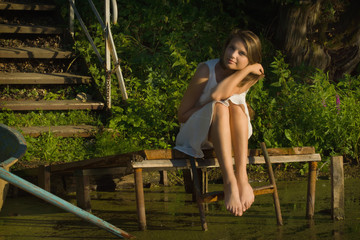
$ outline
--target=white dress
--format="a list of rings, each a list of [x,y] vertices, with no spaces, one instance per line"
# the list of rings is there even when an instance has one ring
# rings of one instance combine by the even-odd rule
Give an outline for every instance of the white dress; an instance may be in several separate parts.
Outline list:
[[[243,104],[248,120],[248,139],[252,134],[252,128],[249,115],[248,109],[246,103],[246,95],[248,91],[239,94],[235,94],[227,99],[222,101],[214,101],[207,104],[197,111],[191,115],[187,121],[181,125],[180,130],[176,138],[176,146],[173,148],[196,158],[203,158],[204,156],[202,149],[207,149],[212,148],[212,144],[208,140],[208,135],[210,127],[212,120],[214,104],[217,102],[224,104],[225,106],[229,106],[229,101],[235,104],[239,105]],[[209,68],[209,78],[207,83],[199,100],[200,104],[210,97],[211,91],[217,84],[215,70],[215,66],[219,61],[219,59],[214,59],[206,62]]]

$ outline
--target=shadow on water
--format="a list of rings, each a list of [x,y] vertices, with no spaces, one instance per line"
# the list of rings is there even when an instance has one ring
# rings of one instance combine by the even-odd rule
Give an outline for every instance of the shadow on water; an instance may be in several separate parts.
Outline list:
[[[97,216],[134,235],[139,239],[169,239],[173,240],[182,239],[219,239],[223,240],[242,239],[305,239],[309,240],[318,239],[359,239],[360,229],[360,191],[358,187],[360,179],[346,179],[345,184],[345,220],[335,222],[331,218],[331,185],[329,180],[321,180],[317,181],[315,219],[311,220],[305,219],[307,182],[278,182],[279,194],[284,226],[277,226],[275,212],[271,195],[257,196],[254,205],[241,217],[233,217],[225,209],[223,202],[208,204],[206,215],[209,231],[205,232],[201,230],[200,220],[196,204],[192,202],[192,196],[185,193],[183,187],[157,187],[150,189],[145,189],[145,200],[148,231],[139,231],[136,219],[136,212],[135,195],[133,190],[123,190],[116,192],[92,192],[92,213]],[[16,198],[8,198],[0,215],[0,240],[14,239],[18,240],[30,239],[117,239],[114,235],[87,223],[72,214],[67,213],[31,196]],[[210,191],[222,189],[222,185],[210,185]],[[77,203],[73,194],[66,198],[72,203]]]

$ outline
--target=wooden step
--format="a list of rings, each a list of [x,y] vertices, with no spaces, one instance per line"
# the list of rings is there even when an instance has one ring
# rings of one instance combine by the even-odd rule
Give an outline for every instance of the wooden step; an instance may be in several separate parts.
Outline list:
[[[73,57],[73,53],[70,51],[64,51],[55,49],[45,48],[22,47],[15,48],[13,47],[0,47],[0,58],[13,59],[46,59],[69,59]]]
[[[83,110],[87,109],[92,110],[100,110],[104,108],[104,103],[97,101],[90,101],[83,102],[76,100],[42,100],[38,101],[28,100],[12,100],[8,101],[0,101],[0,109],[8,109],[16,111],[20,111],[43,110]]]
[[[19,73],[10,73],[2,72],[0,75],[0,84],[89,84],[91,81],[91,77],[78,75],[67,73]]]
[[[16,25],[13,24],[0,24],[0,33],[9,34],[60,34],[64,33],[64,29],[62,28],[57,27],[39,26]]]
[[[92,137],[103,130],[104,129],[96,126],[84,125],[79,125],[77,126],[39,126],[23,127],[19,128],[23,135],[33,137],[38,137],[43,134],[51,132],[54,136],[59,137]]]
[[[15,3],[4,1],[2,2],[0,2],[0,10],[19,10],[24,11],[22,10],[29,11],[51,11],[56,10],[57,6],[52,4],[36,3]]]

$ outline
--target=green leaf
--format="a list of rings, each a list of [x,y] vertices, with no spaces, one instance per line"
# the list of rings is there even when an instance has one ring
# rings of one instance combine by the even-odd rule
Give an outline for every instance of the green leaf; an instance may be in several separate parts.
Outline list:
[[[287,129],[285,129],[285,137],[291,142],[292,142],[292,138],[291,137],[292,133],[291,130]]]

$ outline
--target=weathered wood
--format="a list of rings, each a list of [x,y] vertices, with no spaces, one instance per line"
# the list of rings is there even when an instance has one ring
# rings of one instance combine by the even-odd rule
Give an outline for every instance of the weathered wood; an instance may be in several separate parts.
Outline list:
[[[308,219],[312,219],[314,218],[315,206],[315,200],[316,182],[316,178],[317,162],[309,162],[308,184],[307,199],[307,205],[306,216]]]
[[[178,159],[170,160],[164,159],[166,160],[156,160],[136,162],[132,162],[131,164],[133,168],[157,168],[161,169],[170,168],[189,168],[189,166],[186,159]],[[292,155],[274,156],[270,156],[270,161],[273,163],[279,163],[302,162],[314,162],[321,161],[321,157],[320,154],[307,154],[303,155]],[[219,167],[219,162],[215,158],[209,159],[197,159],[196,161],[199,167],[206,167],[208,168]],[[264,156],[254,156],[248,158],[248,164],[265,164]]]
[[[179,151],[171,149],[157,149],[153,150],[145,150],[138,152],[143,154],[145,159],[148,160],[171,159],[184,159],[188,158],[187,155]],[[268,151],[269,156],[278,155],[300,155],[315,154],[315,147],[292,147],[290,148],[269,148]],[[214,149],[204,150],[204,159],[212,158],[216,157]],[[248,156],[258,156],[262,155],[261,149],[248,149]]]
[[[64,51],[57,49],[44,48],[24,47],[17,47],[19,48],[11,47],[0,47],[0,58],[9,59],[63,59],[69,59],[73,57],[74,56],[73,52],[69,51]]]
[[[4,108],[16,111],[28,111],[33,110],[31,111],[40,110],[83,110],[87,109],[94,110],[100,110],[104,108],[104,104],[102,102],[89,100],[85,102],[83,102],[76,100],[42,100],[38,101],[28,100],[20,101],[12,100],[7,101],[0,101],[0,109]]]
[[[193,180],[194,190],[194,192],[196,200],[200,215],[200,219],[203,232],[208,230],[206,219],[205,216],[205,210],[203,204],[202,198],[201,197],[202,193],[201,192],[201,188],[199,182],[199,178],[195,159],[194,158],[190,160],[187,160],[190,162]]]
[[[345,219],[345,203],[344,182],[344,178],[343,157],[341,156],[335,156],[331,158],[331,175],[332,197],[332,202],[331,200],[332,208],[332,218],[335,220],[341,220]]]
[[[80,125],[76,126],[46,126],[24,127],[20,127],[19,129],[22,133],[24,136],[38,137],[43,134],[51,132],[54,136],[59,137],[92,137],[96,135],[98,133],[102,131],[99,127],[86,125]]]
[[[74,175],[76,179],[76,192],[77,206],[84,210],[88,212],[91,212],[91,208],[90,189],[90,185],[89,176],[85,175],[82,170],[75,170]]]
[[[7,34],[60,34],[64,33],[64,29],[56,27],[40,26],[31,26],[23,25],[5,24],[0,24],[0,33]]]
[[[50,167],[48,166],[43,165],[38,168],[38,186],[45,190],[46,191],[50,192],[50,175],[51,175],[50,171]]]
[[[280,202],[279,200],[277,188],[275,178],[272,167],[271,163],[272,163],[268,154],[265,143],[263,141],[261,144],[261,148],[264,155],[265,160],[267,167],[270,182],[273,187],[273,197],[275,208],[277,219],[277,224],[281,226],[282,224],[283,226],[282,216],[280,206]]]
[[[0,10],[17,10],[24,11],[22,10],[31,11],[51,11],[56,10],[56,5],[51,4],[33,3],[16,3],[4,1],[5,2],[0,2]]]
[[[159,183],[165,186],[169,186],[168,175],[168,173],[165,169],[164,171],[160,171],[160,179]]]
[[[139,227],[140,230],[146,230],[147,227],[146,222],[145,203],[144,197],[143,184],[142,169],[140,168],[134,170],[135,187],[136,197],[137,208],[137,212]]]
[[[87,84],[91,83],[91,77],[78,75],[67,73],[22,73],[24,72],[10,73],[2,72],[0,75],[0,84]]]
[[[116,155],[103,157],[95,158],[90,159],[81,161],[66,163],[61,164],[51,165],[51,172],[57,172],[68,171],[78,169],[94,169],[98,168],[125,167],[128,169],[132,156],[131,154],[122,154],[120,155]]]

